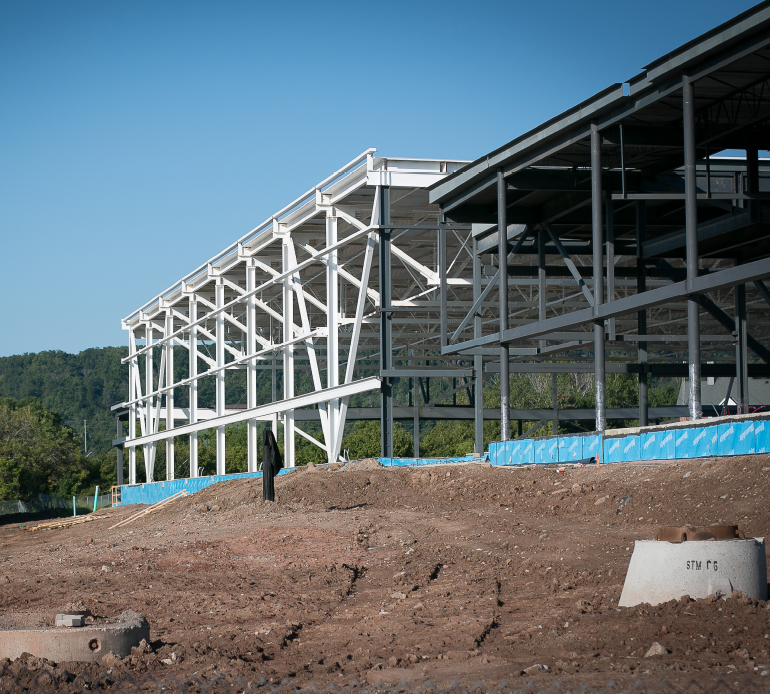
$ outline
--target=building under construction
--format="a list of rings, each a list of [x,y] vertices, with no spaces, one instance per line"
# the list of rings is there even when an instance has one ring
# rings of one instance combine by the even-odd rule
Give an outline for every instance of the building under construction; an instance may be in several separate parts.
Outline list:
[[[166,479],[175,479],[174,436],[189,436],[189,477],[198,477],[198,434],[206,429],[216,431],[216,474],[224,474],[227,426],[244,421],[248,429],[248,471],[258,470],[257,427],[269,426],[282,434],[286,463],[293,466],[296,436],[310,440],[331,461],[339,460],[346,423],[355,419],[380,419],[383,457],[393,456],[393,421],[410,421],[418,457],[420,420],[465,419],[475,421],[475,452],[484,452],[483,420],[500,419],[503,440],[511,438],[511,421],[587,420],[601,433],[609,419],[701,418],[701,377],[734,377],[732,396],[739,408],[748,406],[748,377],[770,375],[770,351],[767,347],[770,292],[762,280],[770,276],[770,167],[759,156],[770,144],[770,3],[764,3],[651,63],[641,73],[602,92],[474,162],[389,158],[367,151],[122,320],[129,339],[129,394],[115,409],[128,430],[115,441],[128,453],[130,485],[137,483],[136,451],[142,449],[147,481],[153,480],[156,447],[165,445]],[[510,409],[509,388],[511,374],[593,373],[596,409],[560,410]],[[650,377],[687,377],[688,405],[650,408],[646,399]],[[606,409],[605,374],[629,373],[638,375],[639,408]],[[500,381],[500,408],[484,409],[484,375]],[[245,371],[245,396],[233,399],[227,376]],[[270,379],[269,398],[257,396],[263,379]],[[457,392],[467,392],[469,405],[456,404]],[[203,407],[199,394],[210,387],[212,394]],[[180,349],[186,358],[180,377]]]

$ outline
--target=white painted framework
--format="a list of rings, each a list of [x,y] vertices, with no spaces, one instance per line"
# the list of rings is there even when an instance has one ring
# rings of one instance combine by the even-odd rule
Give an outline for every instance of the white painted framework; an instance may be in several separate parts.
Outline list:
[[[459,168],[466,162],[378,157],[371,148],[121,321],[129,341],[129,399],[112,409],[127,410],[127,435],[115,441],[129,452],[129,484],[136,484],[136,450],[143,446],[147,482],[153,480],[157,444],[166,442],[166,480],[175,479],[174,436],[190,435],[190,477],[198,477],[198,433],[216,428],[216,474],[225,474],[225,425],[247,421],[248,471],[258,470],[257,421],[271,422],[275,434],[283,426],[285,464],[294,467],[296,434],[322,448],[330,460],[339,460],[350,396],[380,389],[380,377],[356,377],[356,366],[379,364],[380,301],[376,247],[380,238],[379,219],[387,219],[392,230],[391,253],[393,259],[390,306],[406,312],[394,314],[393,349],[418,348],[423,354],[439,352],[440,340],[438,313],[440,281],[437,207],[429,204],[426,188]],[[451,230],[449,284],[459,284],[468,294],[461,302],[467,312],[473,300],[471,282],[452,278],[473,264],[470,230]],[[247,371],[247,403],[237,410],[227,406],[225,373],[233,368]],[[297,424],[296,413],[308,407],[317,408],[323,435],[320,441]],[[257,373],[264,368],[272,371],[273,397],[270,403],[257,403]],[[215,378],[215,408],[199,408],[198,388],[203,378]],[[189,356],[188,376],[174,382],[174,346],[185,347]],[[296,393],[295,372],[309,369],[314,389],[309,393]],[[186,388],[190,407],[176,407],[174,395]],[[282,373],[283,393],[276,393],[277,373]],[[389,215],[384,218],[382,200],[389,200]],[[159,369],[152,362],[160,354]]]

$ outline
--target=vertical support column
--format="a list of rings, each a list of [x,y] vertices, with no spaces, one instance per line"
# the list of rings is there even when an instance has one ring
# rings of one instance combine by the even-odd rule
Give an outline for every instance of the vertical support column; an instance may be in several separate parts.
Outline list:
[[[746,192],[751,195],[759,192],[759,170],[758,149],[753,145],[746,150],[747,172],[747,177]],[[760,214],[759,200],[750,200],[748,203],[752,220],[756,222],[761,221]]]
[[[413,438],[414,442],[413,447],[413,456],[416,458],[420,456],[420,416],[419,393],[419,379],[416,377],[412,379],[412,394],[414,410],[413,417],[413,427],[414,433]],[[417,359],[414,358],[414,350],[410,348],[409,352],[412,357],[410,364],[413,369],[417,369]]]
[[[504,332],[508,330],[508,270],[507,259],[508,253],[507,230],[507,199],[506,182],[502,170],[498,170],[497,175],[498,234],[499,278],[499,317],[500,353],[501,427],[501,441],[506,441],[510,439],[510,406],[509,397],[510,383],[509,370],[510,354],[509,345],[503,341]]]
[[[223,416],[225,412],[225,371],[224,367],[225,363],[225,322],[224,315],[221,310],[216,316],[215,352],[216,366],[221,369],[216,373],[215,389],[216,403],[216,416]],[[226,459],[225,426],[218,426],[216,430],[216,475],[224,475],[226,471]],[[215,305],[217,309],[223,308],[225,301],[225,285],[220,279],[215,286]]]
[[[537,237],[538,263],[538,319],[542,321],[546,319],[547,288],[545,245],[545,231],[542,227],[538,230]],[[546,340],[540,340],[539,343],[540,348],[546,348]]]
[[[117,460],[116,481],[117,486],[123,485],[124,481],[123,469],[124,459],[124,448],[122,444],[116,447]],[[123,438],[124,435],[123,430],[123,421],[117,418],[117,430],[116,434],[118,439]]]
[[[553,411],[552,430],[553,435],[558,435],[558,413],[557,390],[557,374],[552,372],[552,407]]]
[[[189,320],[191,325],[188,340],[189,372],[190,381],[189,390],[189,420],[191,424],[198,422],[198,383],[197,376],[198,372],[197,365],[197,328],[194,324],[197,320],[197,302],[194,294],[191,294],[189,300]],[[192,432],[189,436],[189,477],[194,478],[199,476],[198,463],[198,432]]]
[[[484,450],[483,411],[483,356],[479,354],[473,354],[474,384],[474,453],[478,455],[482,454]],[[481,293],[482,264],[478,249],[477,241],[473,239],[473,297],[475,302]],[[482,326],[481,307],[473,318],[474,324],[474,339],[482,336]]]
[[[391,231],[387,226],[390,222],[390,186],[379,186],[379,224],[386,227],[379,229],[380,239],[379,276],[380,308],[380,353],[381,371],[392,369],[392,340],[391,285]],[[383,377],[381,392],[381,449],[383,457],[393,457],[393,405],[392,382],[390,378]]]
[[[173,340],[169,340],[163,344],[166,351],[166,365],[165,385],[167,389],[166,394],[166,431],[171,431],[174,427],[174,389],[170,387],[175,382],[174,377],[174,353]],[[172,436],[166,439],[166,480],[175,480],[174,437]],[[167,337],[173,333],[174,329],[173,316],[170,309],[167,312],[165,324],[165,336]]]
[[[737,398],[739,414],[744,414],[748,412],[749,397],[748,386],[747,320],[745,285],[736,285],[735,290],[735,328],[737,336],[736,351],[736,377],[738,388]]]
[[[295,279],[290,275],[283,282],[283,341],[286,342],[293,339],[294,311],[294,293],[292,284]],[[295,381],[295,344],[285,345],[283,352],[283,398],[288,399],[294,397]],[[284,426],[284,463],[287,468],[295,468],[295,426],[294,411],[286,411],[283,416]],[[289,244],[293,243],[291,237],[287,236],[283,238],[282,250],[283,272],[287,273],[290,269],[291,259]]]
[[[339,319],[340,315],[338,259],[337,250],[327,255],[327,325],[328,329],[327,348],[327,387],[339,386]],[[336,398],[329,401],[328,405],[329,431],[331,441],[326,441],[329,460],[330,463],[335,462],[336,455],[339,448],[336,439],[338,435],[340,411],[340,399]],[[327,247],[337,243],[338,233],[338,218],[329,210],[326,222],[326,243]]]
[[[643,245],[646,240],[646,202],[641,200],[636,202],[636,243],[637,265],[637,293],[642,295],[646,290],[646,271],[643,259]],[[638,359],[640,366],[640,372],[638,376],[639,411],[639,426],[648,426],[648,367],[647,342],[638,342]],[[645,308],[637,312],[638,331],[639,335],[647,335],[647,312]]]
[[[139,380],[138,367],[138,359],[135,355],[136,349],[135,333],[133,329],[129,329],[129,353],[131,357],[129,364],[129,401],[132,403],[129,406],[128,429],[128,440],[136,439],[137,409],[137,403],[133,401],[137,399],[136,384]],[[136,484],[136,448],[132,446],[128,448],[129,454],[129,484]]]
[[[609,191],[605,197],[606,203],[606,217],[605,221],[606,233],[606,275],[607,279],[606,294],[606,303],[614,301],[615,297],[615,271],[614,266],[615,262],[614,241],[614,207],[612,197]],[[608,333],[610,342],[616,340],[616,332],[615,328],[616,322],[616,318],[610,318],[607,322]]]
[[[440,344],[442,348],[446,347],[448,339],[447,294],[447,240],[445,216],[441,211],[439,217],[438,246],[438,268],[440,295]]]
[[[591,123],[591,172],[592,194],[592,235],[593,257],[593,276],[595,311],[603,302],[604,291],[603,284],[603,240],[601,146],[601,137],[596,123]],[[596,412],[595,425],[597,433],[606,429],[605,368],[605,333],[603,321],[594,321],[595,392],[595,402]]]
[[[698,275],[697,200],[694,93],[693,85],[688,75],[684,75],[682,84],[683,98],[685,181],[686,243],[686,265],[688,286]],[[699,307],[698,296],[687,296],[688,315],[689,404],[690,420],[697,420],[702,417],[701,394],[700,333]]]
[[[154,379],[153,348],[151,347],[145,352],[145,425],[147,434],[154,433],[153,396],[150,395],[154,389],[153,385]],[[156,442],[143,445],[145,461],[146,482],[152,482],[154,479],[154,464],[155,460]],[[146,345],[151,346],[154,340],[152,323],[148,320],[145,324]],[[160,416],[159,410],[156,416]],[[158,405],[160,400],[158,397]]]
[[[273,356],[271,363],[272,364],[271,377],[271,402],[277,402],[277,366],[275,357]],[[276,440],[278,440],[278,426],[279,416],[276,412],[272,417],[271,425],[273,434]]]
[[[254,354],[257,350],[257,343],[256,334],[257,328],[256,297],[252,295],[248,297],[246,305],[246,348],[247,354]],[[257,419],[249,419],[247,423],[247,472],[257,472],[258,451]],[[254,357],[247,362],[247,409],[254,409],[257,405],[257,361]],[[246,289],[248,294],[256,288],[256,267],[253,259],[248,259],[246,267]]]

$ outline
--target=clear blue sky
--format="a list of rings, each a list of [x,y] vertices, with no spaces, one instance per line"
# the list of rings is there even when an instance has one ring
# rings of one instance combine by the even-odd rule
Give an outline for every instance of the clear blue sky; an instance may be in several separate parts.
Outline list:
[[[75,352],[91,347],[126,344],[120,319],[369,146],[393,156],[474,159],[611,84],[630,78],[646,63],[755,4],[742,0],[504,1],[287,2],[63,1],[0,0],[0,356],[53,349]]]

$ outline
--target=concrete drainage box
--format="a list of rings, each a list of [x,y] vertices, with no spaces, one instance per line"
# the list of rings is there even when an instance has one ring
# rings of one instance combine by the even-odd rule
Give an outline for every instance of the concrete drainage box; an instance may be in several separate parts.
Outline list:
[[[0,615],[0,658],[16,659],[24,652],[56,662],[79,661],[99,662],[109,652],[122,657],[130,654],[132,648],[139,645],[143,639],[149,642],[150,630],[147,620],[141,615],[128,609],[116,619],[94,618],[86,613],[59,615],[40,613],[21,613]],[[63,624],[68,623],[79,624],[85,622],[84,626],[54,626],[57,621]]]
[[[636,541],[619,603],[622,608],[644,603],[655,605],[680,598],[684,595],[699,599],[713,595],[730,596],[735,589],[757,600],[767,600],[767,571],[764,538],[735,538],[729,539],[687,540],[683,541],[648,540]],[[702,529],[688,529],[707,533],[709,527]]]

